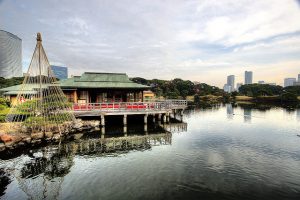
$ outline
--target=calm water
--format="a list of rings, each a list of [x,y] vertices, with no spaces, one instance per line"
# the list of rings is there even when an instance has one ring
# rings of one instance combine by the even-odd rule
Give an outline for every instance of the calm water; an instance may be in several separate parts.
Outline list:
[[[44,148],[37,149],[13,159],[0,161],[1,171],[9,174],[10,182],[3,191],[1,198],[6,199],[107,199],[240,199],[300,199],[300,136],[300,110],[288,111],[282,108],[266,108],[254,109],[250,106],[233,106],[229,104],[215,108],[198,110],[192,109],[187,111],[184,118],[185,123],[164,127],[173,133],[168,133],[158,126],[151,125],[146,135],[143,131],[143,127],[128,127],[128,137],[122,137],[122,126],[111,130],[107,130],[106,139],[101,139],[100,133],[92,133],[88,135],[77,135],[76,140]],[[118,137],[111,137],[112,134],[118,134]]]

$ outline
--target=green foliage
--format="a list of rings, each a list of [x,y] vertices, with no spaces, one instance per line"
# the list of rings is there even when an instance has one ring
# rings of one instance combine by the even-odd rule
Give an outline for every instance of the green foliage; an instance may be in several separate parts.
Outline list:
[[[235,98],[238,94],[238,93],[239,92],[235,91],[231,93],[231,96]]]
[[[5,98],[0,97],[0,105],[2,105],[6,107],[10,106],[10,102]]]
[[[283,89],[281,86],[275,85],[277,86],[265,84],[248,84],[246,85],[242,85],[239,89],[239,93],[243,95],[254,97],[261,96],[268,96],[279,95],[282,93]]]
[[[195,95],[196,94],[197,94],[201,96],[208,95],[222,96],[224,93],[225,92],[221,89],[217,87],[208,85],[209,84],[201,83],[200,84],[196,84],[194,88]]]
[[[204,95],[210,95],[210,94],[218,96],[224,94],[223,90],[219,89],[218,87],[210,86],[206,84],[203,83],[199,84],[195,84],[192,82],[188,80],[184,80],[177,78],[173,80],[169,81],[165,80],[160,80],[156,79],[148,80],[138,77],[130,79],[137,83],[147,85],[152,87],[151,89],[156,95],[157,96],[163,96],[170,99],[185,98],[188,96],[199,95],[203,96]]]
[[[44,126],[58,123],[62,123],[66,121],[66,120],[70,120],[72,117],[70,113],[58,113],[46,117],[38,116],[32,116],[27,118],[23,123],[24,125],[28,127],[35,126]]]
[[[45,120],[44,117],[36,116],[31,116],[33,117],[29,117],[23,122],[25,126],[29,127],[34,126],[43,126],[47,125]]]
[[[292,101],[290,102],[294,101],[294,102],[298,101],[297,96],[296,94],[288,92],[284,92],[280,95],[281,101]]]
[[[23,103],[18,105],[17,107],[16,105],[16,113],[13,114],[29,114],[31,112],[35,112],[34,108],[36,108],[39,104],[38,100],[27,100],[27,101]]]
[[[12,86],[21,84],[23,81],[24,77],[15,77],[8,79],[6,79],[2,77],[0,77],[0,88],[3,88]]]
[[[194,102],[195,104],[199,104],[200,102],[200,97],[197,93],[194,97]]]
[[[298,96],[300,96],[300,86],[288,86],[290,87],[285,87],[284,90],[286,92],[294,94]]]
[[[2,111],[6,109],[7,107],[7,106],[0,104],[0,111]]]
[[[1,114],[0,115],[0,123],[1,123],[5,122],[6,116],[7,115]]]

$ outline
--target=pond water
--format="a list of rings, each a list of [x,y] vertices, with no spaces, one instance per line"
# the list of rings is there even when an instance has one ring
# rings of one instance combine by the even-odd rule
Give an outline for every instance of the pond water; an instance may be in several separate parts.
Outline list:
[[[108,131],[102,140],[100,133],[90,133],[83,135],[78,134],[74,140],[55,145],[39,148],[10,159],[0,161],[1,191],[1,199],[148,199],[300,199],[300,136],[300,108],[289,111],[283,108],[266,106],[254,107],[250,105],[234,105],[229,104],[207,109],[192,109],[186,110],[183,123],[177,122],[162,128],[157,124],[151,124],[146,134],[142,126],[129,126],[126,138],[122,133],[122,126]]]

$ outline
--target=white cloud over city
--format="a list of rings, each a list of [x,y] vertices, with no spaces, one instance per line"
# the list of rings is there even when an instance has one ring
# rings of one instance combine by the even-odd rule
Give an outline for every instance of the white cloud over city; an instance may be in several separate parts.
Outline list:
[[[79,75],[84,71],[125,72],[132,76],[138,76],[146,78],[172,79],[178,77],[220,86],[225,82],[227,75],[236,74],[238,82],[243,80],[243,71],[248,70],[254,71],[254,81],[262,80],[282,84],[284,77],[295,77],[300,71],[300,3],[294,0],[279,0],[251,1],[247,0],[235,1],[206,1],[202,0],[196,1],[156,1],[152,0],[134,1],[106,1],[94,0],[88,1],[61,0],[44,1],[32,0],[1,0],[0,5],[0,28],[18,35],[23,41],[23,62],[25,71],[28,64],[35,45],[35,32],[41,32],[44,40],[44,46],[51,63],[64,65],[69,67],[70,74]]]

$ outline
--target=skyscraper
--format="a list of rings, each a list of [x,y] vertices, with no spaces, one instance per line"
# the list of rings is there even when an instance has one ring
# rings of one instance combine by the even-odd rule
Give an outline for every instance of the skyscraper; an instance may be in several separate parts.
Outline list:
[[[298,74],[298,82],[300,82],[300,74]]]
[[[230,92],[234,91],[235,77],[234,75],[230,75],[228,76],[227,77],[227,85],[231,87],[229,88],[231,88],[229,92]]]
[[[224,84],[223,89],[224,91],[229,93],[232,92],[231,86],[227,85],[229,84]]]
[[[251,71],[245,71],[245,84],[252,84],[253,78],[253,72]]]
[[[60,66],[56,66],[52,65],[50,66],[52,71],[57,79],[61,80],[69,78],[68,77],[68,68],[66,67]]]
[[[0,77],[8,78],[15,77],[21,77],[23,72],[22,71],[22,41],[20,38],[13,34],[3,30],[0,30]]]
[[[284,87],[293,86],[296,81],[296,78],[285,78],[284,81]]]

